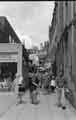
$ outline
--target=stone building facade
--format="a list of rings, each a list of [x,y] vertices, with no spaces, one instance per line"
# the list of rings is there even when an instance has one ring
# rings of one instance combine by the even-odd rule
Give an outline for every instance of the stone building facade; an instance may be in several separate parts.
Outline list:
[[[67,79],[68,86],[67,84],[67,86],[70,91],[71,91],[72,95],[72,98],[71,95],[69,99],[74,106],[75,108],[76,106],[76,63],[75,65],[76,57],[76,42],[75,38],[76,30],[76,1],[59,1],[57,2],[56,0],[55,5],[54,12],[52,21],[52,25],[53,27],[49,30],[50,32],[49,31],[50,43],[49,53],[51,60],[54,55],[54,59],[52,60],[56,61],[57,71],[57,75],[61,69],[62,71],[63,69],[64,74]],[[53,29],[54,27],[54,31],[52,34]],[[56,22],[54,26],[54,21]],[[55,17],[55,21],[54,19]]]
[[[15,31],[8,20],[5,16],[0,16],[0,65],[1,75],[3,79],[3,74],[6,74],[7,71],[7,73],[9,72],[13,72],[11,73],[15,75],[17,73],[21,75],[23,75],[23,73],[24,61],[26,64],[26,69],[25,73],[26,73],[28,66],[27,68],[28,60],[28,55],[27,51],[24,46],[24,44],[23,46]]]

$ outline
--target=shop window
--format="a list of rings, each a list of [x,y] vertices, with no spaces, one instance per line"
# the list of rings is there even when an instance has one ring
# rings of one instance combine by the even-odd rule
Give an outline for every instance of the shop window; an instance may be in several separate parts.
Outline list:
[[[9,37],[9,43],[12,43],[12,38],[10,34]]]

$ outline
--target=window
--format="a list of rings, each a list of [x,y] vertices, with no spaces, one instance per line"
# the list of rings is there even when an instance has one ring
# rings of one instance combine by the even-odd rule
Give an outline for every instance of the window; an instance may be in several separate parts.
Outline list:
[[[73,1],[73,11],[75,17],[76,15],[76,1]]]

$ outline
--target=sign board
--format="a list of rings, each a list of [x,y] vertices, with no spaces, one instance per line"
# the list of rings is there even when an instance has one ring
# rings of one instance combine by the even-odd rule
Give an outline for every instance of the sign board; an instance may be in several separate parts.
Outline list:
[[[11,54],[5,53],[6,54],[2,53],[4,54],[0,54],[0,62],[17,62],[18,61],[18,57],[17,54],[12,53],[14,54],[9,53]]]

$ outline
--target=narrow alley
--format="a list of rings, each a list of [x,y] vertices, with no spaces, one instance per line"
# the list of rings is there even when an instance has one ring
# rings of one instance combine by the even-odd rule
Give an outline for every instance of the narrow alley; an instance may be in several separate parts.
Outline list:
[[[65,110],[62,109],[57,107],[56,102],[57,102],[56,99],[57,101],[56,97],[56,93],[48,95],[43,95],[41,92],[40,97],[40,104],[36,105],[31,104],[30,101],[29,96],[29,92],[27,92],[24,97],[23,100],[24,98],[24,103],[22,104],[18,104],[17,106],[16,101],[14,94],[10,94],[9,93],[9,97],[7,104],[9,104],[10,104],[11,108],[10,106],[8,110],[8,107],[4,106],[2,107],[2,102],[4,102],[3,104],[3,106],[6,101],[6,99],[3,101],[0,102],[1,104],[1,108],[5,108],[4,109],[4,110],[8,111],[3,113],[5,114],[0,115],[0,120],[26,120],[24,119],[31,120],[75,120],[76,118],[76,112],[72,106],[70,105],[68,101],[66,101],[66,103],[67,109]],[[5,97],[8,96],[8,95],[5,95],[4,94]],[[2,99],[2,97],[3,95],[2,95],[0,95]],[[12,102],[13,104],[13,105],[11,104]],[[1,114],[1,109],[0,112]],[[8,106],[10,105],[6,105]],[[11,99],[12,98],[14,99]]]
[[[44,1],[46,2],[40,1],[34,1],[30,2],[26,1],[16,2],[18,1],[6,2],[1,1],[0,6],[0,120],[76,120],[76,36],[76,1]]]

